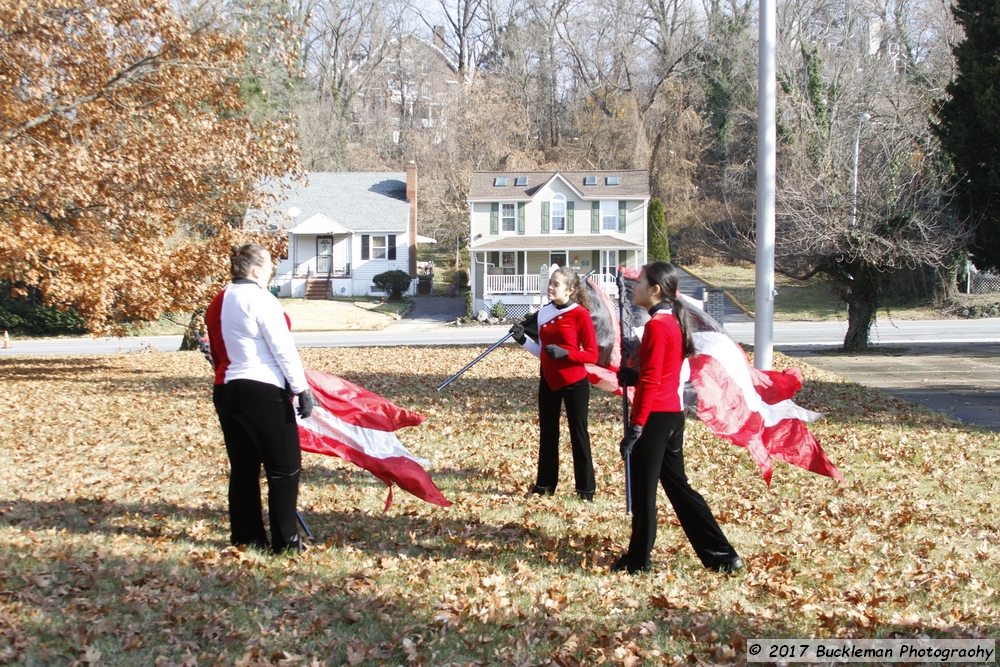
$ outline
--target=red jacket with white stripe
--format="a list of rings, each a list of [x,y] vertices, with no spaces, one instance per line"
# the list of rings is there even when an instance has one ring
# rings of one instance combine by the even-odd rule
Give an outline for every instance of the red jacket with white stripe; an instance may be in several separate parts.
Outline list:
[[[291,335],[288,320],[276,298],[269,292],[253,282],[240,280],[232,283],[213,299],[205,314],[212,355],[216,371],[215,384],[224,384],[237,379],[249,379],[285,388],[286,381],[292,393],[298,394],[308,388],[302,364]]]
[[[588,376],[584,363],[596,363],[598,356],[597,338],[589,311],[575,302],[571,302],[561,310],[550,302],[538,312],[539,343],[527,338],[522,346],[541,359],[541,373],[549,387],[555,391],[584,379]],[[552,359],[543,349],[551,343],[567,350],[569,355],[562,359]]]
[[[644,427],[651,412],[681,412],[683,408],[683,387],[688,375],[688,367],[684,364],[682,334],[671,308],[664,304],[653,308],[650,320],[645,326],[639,351],[640,365],[640,375],[633,398],[630,423]]]

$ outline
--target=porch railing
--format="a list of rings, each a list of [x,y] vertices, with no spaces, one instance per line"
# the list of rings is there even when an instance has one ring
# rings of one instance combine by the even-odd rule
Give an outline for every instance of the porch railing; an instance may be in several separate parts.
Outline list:
[[[485,275],[485,294],[539,294],[539,275],[535,274],[527,275]],[[601,289],[612,298],[617,298],[617,287],[615,283],[615,276],[608,274],[596,274],[591,277],[596,280]]]
[[[338,267],[332,267],[329,272],[318,272],[313,265],[305,263],[296,266],[291,277],[298,278],[342,278],[351,277],[351,263]]]

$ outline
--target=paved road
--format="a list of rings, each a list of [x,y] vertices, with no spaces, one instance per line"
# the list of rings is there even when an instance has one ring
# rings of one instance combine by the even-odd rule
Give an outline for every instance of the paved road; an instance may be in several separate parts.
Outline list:
[[[877,345],[890,345],[928,343],[1000,342],[1000,319],[977,319],[973,320],[932,320],[910,321],[902,320],[891,323],[880,322],[871,330],[871,343]],[[847,329],[846,321],[828,322],[774,322],[774,346],[824,346],[833,347],[842,345]],[[753,344],[754,324],[750,323],[727,323],[725,328],[733,338],[742,343]]]
[[[897,397],[949,415],[968,423],[1000,431],[1000,342],[959,342],[955,343],[928,343],[882,346],[881,354],[849,355],[831,352],[821,346],[789,346],[776,348],[783,352],[800,358],[807,363],[868,387],[877,388]],[[993,321],[1000,329],[1000,321]]]

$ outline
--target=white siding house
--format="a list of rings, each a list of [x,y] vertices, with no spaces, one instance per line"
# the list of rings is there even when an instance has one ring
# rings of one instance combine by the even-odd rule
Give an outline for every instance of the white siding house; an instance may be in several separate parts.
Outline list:
[[[596,170],[586,171],[478,172],[473,173],[469,194],[472,272],[471,279],[476,309],[491,310],[498,301],[502,301],[509,315],[522,316],[542,305],[545,285],[539,289],[540,271],[543,266],[571,266],[583,275],[592,271],[604,290],[616,296],[614,277],[619,266],[640,267],[646,262],[646,224],[649,195],[649,173],[644,170]]]
[[[374,172],[309,172],[307,185],[295,184],[283,194],[272,217],[261,221],[273,230],[283,227],[287,229],[289,244],[288,256],[280,259],[272,285],[277,288],[279,296],[321,298],[332,296],[363,296],[382,293],[372,284],[372,277],[397,268],[415,277],[415,243],[424,238],[416,236],[416,167],[412,163],[404,173]]]

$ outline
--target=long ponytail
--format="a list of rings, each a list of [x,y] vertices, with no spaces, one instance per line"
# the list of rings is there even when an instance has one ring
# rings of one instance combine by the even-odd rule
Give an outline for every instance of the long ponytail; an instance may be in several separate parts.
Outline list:
[[[688,358],[694,356],[695,352],[694,342],[690,332],[690,315],[687,307],[677,294],[677,285],[678,281],[676,269],[673,265],[662,261],[658,261],[647,264],[643,267],[649,285],[659,285],[665,302],[670,306],[681,331],[683,357]]]

